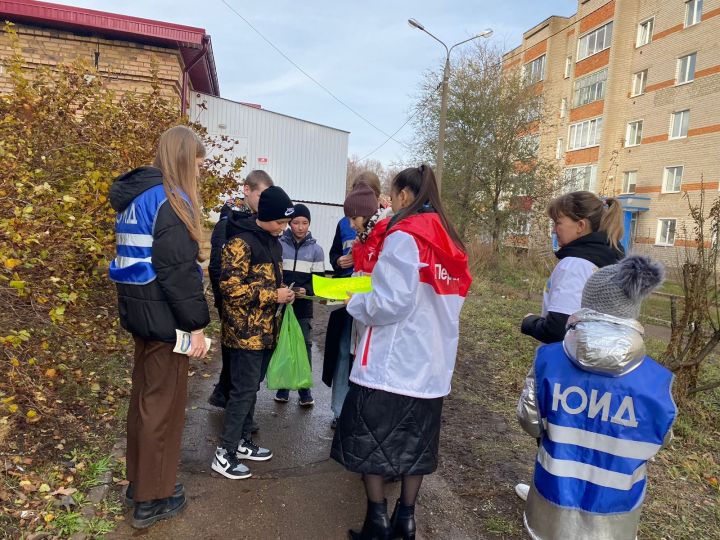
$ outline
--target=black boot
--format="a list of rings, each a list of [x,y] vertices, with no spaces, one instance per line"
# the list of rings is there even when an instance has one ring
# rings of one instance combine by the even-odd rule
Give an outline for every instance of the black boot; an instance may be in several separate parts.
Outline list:
[[[390,522],[387,513],[387,502],[386,500],[381,503],[368,502],[367,510],[365,520],[361,531],[349,530],[349,538],[352,540],[388,540],[390,532]]]
[[[134,501],[134,485],[131,481],[127,487],[125,495],[125,505],[129,507],[129,508],[133,508],[135,504]],[[177,482],[174,487],[174,491],[172,497],[176,497],[184,494],[185,492],[183,484]]]
[[[135,504],[132,526],[137,529],[143,529],[149,527],[157,521],[175,516],[183,510],[186,505],[186,500],[184,495],[180,495],[156,500],[139,502]]]
[[[391,518],[391,532],[390,539],[415,540],[416,526],[414,516],[415,505],[408,506],[404,505],[398,499]]]

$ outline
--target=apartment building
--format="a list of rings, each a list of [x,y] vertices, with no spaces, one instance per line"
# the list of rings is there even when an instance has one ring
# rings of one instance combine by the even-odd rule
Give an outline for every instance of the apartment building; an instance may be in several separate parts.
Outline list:
[[[537,132],[541,157],[556,160],[564,169],[570,190],[585,189],[621,199],[626,210],[626,246],[674,265],[682,258],[685,247],[694,245],[688,202],[697,203],[704,188],[708,206],[719,195],[720,161],[716,157],[720,144],[720,0],[579,0],[577,13],[570,17],[551,17],[525,33],[521,46],[505,54],[505,69],[522,69],[529,84],[536,84],[543,97],[546,114]]]

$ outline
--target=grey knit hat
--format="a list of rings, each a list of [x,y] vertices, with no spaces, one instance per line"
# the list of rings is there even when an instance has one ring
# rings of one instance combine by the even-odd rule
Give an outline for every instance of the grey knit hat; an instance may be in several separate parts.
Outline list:
[[[641,256],[630,256],[616,264],[604,267],[594,273],[588,280],[583,290],[581,306],[602,313],[621,318],[632,319],[638,319],[642,301],[646,297],[662,284],[664,277],[664,269],[661,264]]]

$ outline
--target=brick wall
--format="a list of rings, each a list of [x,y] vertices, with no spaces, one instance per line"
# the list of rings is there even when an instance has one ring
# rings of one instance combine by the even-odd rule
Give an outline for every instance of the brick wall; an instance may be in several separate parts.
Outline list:
[[[61,63],[70,63],[79,58],[93,65],[95,60],[95,53],[99,50],[98,72],[110,87],[122,91],[149,92],[151,88],[151,69],[155,62],[165,96],[180,97],[182,81],[182,60],[178,50],[158,47],[120,40],[113,40],[84,36],[64,31],[17,24],[16,29],[22,54],[28,70],[33,70],[42,67],[53,67]],[[12,54],[10,36],[4,31],[0,31],[0,63],[4,64]],[[10,91],[10,83],[6,70],[1,70],[0,75],[0,93]]]

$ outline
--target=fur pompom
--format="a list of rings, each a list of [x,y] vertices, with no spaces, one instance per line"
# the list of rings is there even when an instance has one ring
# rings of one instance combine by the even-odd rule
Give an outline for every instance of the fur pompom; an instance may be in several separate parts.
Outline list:
[[[628,256],[617,264],[618,270],[613,280],[620,287],[630,300],[639,302],[654,290],[661,285],[664,280],[665,274],[663,265],[648,258],[643,256]]]

